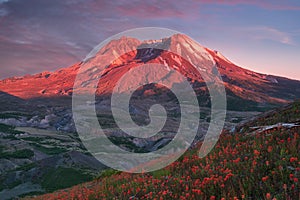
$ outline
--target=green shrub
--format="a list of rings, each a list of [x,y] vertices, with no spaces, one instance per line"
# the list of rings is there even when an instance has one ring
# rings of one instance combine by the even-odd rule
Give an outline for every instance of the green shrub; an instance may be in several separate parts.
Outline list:
[[[19,150],[12,152],[2,152],[0,153],[0,157],[5,158],[17,158],[21,159],[30,158],[34,156],[34,152],[32,150],[28,149],[22,149],[24,150]]]
[[[52,169],[42,177],[42,181],[41,184],[44,189],[48,192],[51,192],[56,190],[65,188],[78,184],[89,181],[93,179],[92,175],[89,174],[81,170],[77,170],[72,168],[66,168],[60,167],[56,169]]]

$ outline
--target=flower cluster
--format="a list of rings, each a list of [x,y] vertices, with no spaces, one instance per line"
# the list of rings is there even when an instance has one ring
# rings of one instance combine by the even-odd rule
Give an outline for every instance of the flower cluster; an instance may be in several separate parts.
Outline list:
[[[213,151],[209,153],[206,157],[201,159],[198,157],[196,148],[188,151],[180,159],[163,169],[151,173],[137,174],[120,173],[62,191],[37,197],[37,199],[77,199],[81,200],[106,199],[154,199],[158,200],[171,199],[230,199],[234,200],[241,199],[298,199],[300,194],[300,187],[299,183],[300,173],[300,140],[298,130],[283,129],[260,133],[255,135],[239,134],[222,134]]]

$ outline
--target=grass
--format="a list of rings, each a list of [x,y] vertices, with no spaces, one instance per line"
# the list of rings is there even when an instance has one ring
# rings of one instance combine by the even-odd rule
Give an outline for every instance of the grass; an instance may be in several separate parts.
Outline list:
[[[111,142],[118,146],[123,146],[130,150],[131,151],[137,153],[144,153],[148,151],[143,148],[140,148],[136,146],[133,142],[128,139],[129,138],[119,137],[110,136],[107,138],[109,138]]]
[[[44,192],[38,191],[33,191],[35,192],[31,192],[20,195],[18,196],[21,198],[28,196],[35,196],[44,194]]]
[[[1,145],[0,146],[0,153],[2,153],[2,152],[5,148],[5,146]]]
[[[82,185],[76,186],[67,190],[49,194],[38,197],[35,199],[148,199],[261,199],[265,200],[274,199],[299,199],[300,191],[299,179],[300,177],[300,157],[299,153],[300,145],[300,129],[285,129],[281,129],[255,135],[233,134],[222,134],[219,141],[211,152],[204,158],[199,158],[197,154],[197,149],[189,150],[179,159],[170,165],[161,170],[149,173],[140,174],[116,173],[113,171],[105,176],[100,180]]]
[[[4,184],[0,182],[0,191],[4,190],[5,189],[12,189],[17,186],[23,183],[22,182],[21,180],[17,180],[13,182],[12,182],[7,185]]]
[[[115,122],[112,115],[106,114],[102,114],[100,115],[101,114],[97,115],[98,120],[100,124],[103,129],[107,128],[111,128],[116,127]]]
[[[47,191],[50,192],[55,191],[55,190],[69,187],[75,184],[77,184],[92,180],[94,178],[89,174],[88,174],[81,170],[77,170],[72,168],[67,168],[59,167],[56,169],[52,169],[47,173],[43,176],[41,183],[42,187]]]
[[[29,171],[29,170],[34,168],[34,166],[35,168],[37,164],[33,162],[32,163],[26,164],[19,167],[14,170],[17,171]]]
[[[7,119],[11,118],[20,119],[22,117],[26,117],[28,118],[33,116],[28,114],[23,113],[11,112],[7,113],[0,113],[0,119]]]
[[[151,172],[151,176],[152,174],[153,178],[158,179],[158,178],[169,177],[167,176],[171,175],[171,171],[167,169],[161,169],[153,172]]]
[[[25,137],[21,139],[23,140],[35,142],[40,142],[44,140],[43,138],[37,137]]]
[[[30,158],[34,156],[34,152],[32,150],[28,149],[21,149],[23,150],[19,150],[12,152],[0,152],[0,157],[3,158],[8,158],[6,159],[12,158],[16,158],[21,159]]]
[[[7,135],[2,137],[3,139],[12,140],[20,140],[18,138],[13,135]]]
[[[54,155],[62,153],[67,152],[67,150],[63,148],[57,147],[53,147],[49,148],[39,144],[35,143],[30,143],[31,146],[34,146],[35,150],[36,148],[37,150],[49,155]]]
[[[287,122],[287,123],[300,121],[300,101],[299,101],[290,105],[286,108],[283,110],[279,112],[276,112],[268,116],[263,118],[258,121],[257,120],[255,125],[257,125],[274,124],[280,122]]]
[[[36,199],[88,199],[92,200],[97,199],[164,199],[212,199],[231,199],[235,200],[240,199],[252,199],[275,200],[286,199],[290,200],[295,199],[300,199],[300,186],[299,182],[300,176],[300,127],[289,128],[280,127],[255,134],[222,134],[219,140],[212,151],[204,158],[198,158],[198,150],[202,143],[196,148],[188,151],[176,161],[163,169],[153,172],[140,174],[118,173],[114,170],[108,170],[95,181],[83,184],[67,189],[37,197]],[[274,124],[280,122],[299,122],[300,116],[300,101],[293,104],[272,114],[265,115],[252,122],[261,125]],[[117,140],[117,144],[123,143],[123,141]]]
[[[281,122],[282,123],[300,123],[300,101],[297,101],[287,106],[280,108],[277,109],[264,114],[257,118],[252,121],[250,121],[245,124],[241,127],[237,131],[244,133],[250,130],[250,127],[262,126],[273,125]]]
[[[5,124],[0,123],[0,132],[8,133],[16,135],[14,134],[20,134],[24,133],[24,132],[13,129],[15,128],[14,126],[10,126]]]
[[[112,169],[106,169],[105,171],[104,169],[96,179],[99,179],[112,176],[113,175],[119,174],[122,172]]]

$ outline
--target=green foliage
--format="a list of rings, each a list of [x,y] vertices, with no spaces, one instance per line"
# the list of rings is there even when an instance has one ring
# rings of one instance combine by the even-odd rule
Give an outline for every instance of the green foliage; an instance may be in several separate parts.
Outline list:
[[[6,148],[4,146],[0,145],[0,153],[2,153],[2,151]]]
[[[115,123],[114,119],[112,115],[104,114],[100,114],[102,115],[97,115],[98,120],[100,124],[103,129],[108,128],[112,128],[116,126]]]
[[[7,119],[12,118],[19,119],[24,116],[25,117],[31,117],[31,115],[24,113],[12,112],[9,112],[5,113],[0,113],[0,119]]]
[[[99,179],[112,176],[113,175],[120,174],[121,172],[117,170],[113,169],[106,169],[105,171],[104,169],[96,179]]]
[[[21,198],[28,196],[35,196],[44,194],[44,192],[40,191],[33,191],[35,192],[31,192],[20,195],[18,196]]]
[[[38,137],[25,137],[21,139],[23,140],[37,142],[43,141],[45,139]]]
[[[1,152],[0,155],[1,158],[8,158],[6,159],[13,158],[20,158],[18,159],[30,158],[34,156],[34,152],[32,150],[28,149],[22,149],[24,150],[19,150],[12,152]]]
[[[15,127],[4,124],[1,124],[0,122],[0,132],[8,133],[15,134],[20,134],[25,132],[14,130]]]
[[[171,171],[167,169],[161,169],[156,171],[155,171],[151,173],[153,177],[153,178],[157,179],[171,175]]]
[[[277,105],[269,103],[267,104],[261,105],[258,103],[254,101],[248,100],[246,100],[236,95],[232,92],[230,90],[226,90],[227,96],[227,108],[228,110],[237,111],[258,111],[263,112],[272,109],[279,105]]]
[[[36,163],[32,162],[33,163],[26,164],[21,166],[15,169],[17,170],[14,171],[29,171],[29,170],[34,168],[35,166],[36,168]]]
[[[300,121],[300,102],[294,102],[294,103],[287,106],[288,107],[280,108],[272,112],[267,116],[264,116],[259,119],[261,120],[257,120],[255,124],[258,125],[269,125],[278,123],[282,122],[289,123],[296,122]]]
[[[13,135],[7,135],[2,137],[3,139],[14,140],[18,140],[18,138]]]
[[[103,178],[92,183],[73,187],[67,190],[68,192],[59,192],[42,196],[36,199],[54,199],[58,197],[64,199],[68,199],[71,193],[74,199],[130,199],[134,196],[137,199],[158,199],[162,197],[166,199],[272,199],[298,199],[300,192],[299,184],[300,174],[299,159],[300,136],[298,133],[300,129],[296,130],[285,129],[280,131],[274,131],[270,134],[262,133],[255,135],[231,134],[225,134],[221,135],[219,140],[212,151],[204,158],[198,158],[198,151],[194,149],[188,151],[178,160],[163,169],[149,173],[135,174],[121,173],[114,174],[114,170],[109,170]]]
[[[7,185],[3,183],[0,181],[0,191],[4,190],[5,189],[12,189],[17,186],[23,183],[22,182],[21,180],[17,180],[8,184]]]
[[[259,116],[253,120],[248,122],[247,123],[242,125],[242,127],[238,127],[237,131],[241,133],[244,133],[250,130],[250,127],[262,126],[275,125],[273,124],[284,123],[300,123],[300,102],[298,101],[295,102],[284,107],[281,107],[263,114]]]
[[[51,192],[56,190],[65,188],[88,181],[92,180],[93,176],[81,170],[77,170],[72,168],[67,168],[59,167],[56,169],[52,169],[47,173],[43,176],[41,184],[44,189],[48,192]]]
[[[53,147],[49,148],[39,144],[35,143],[31,143],[30,145],[34,146],[35,150],[36,148],[37,150],[49,155],[54,155],[62,153],[67,152],[67,150],[59,147]]]
[[[143,153],[148,152],[145,149],[137,147],[132,141],[129,140],[133,138],[129,138],[119,137],[109,136],[111,137],[107,137],[111,140],[111,142],[118,146],[122,146],[125,147],[130,150],[136,153]]]

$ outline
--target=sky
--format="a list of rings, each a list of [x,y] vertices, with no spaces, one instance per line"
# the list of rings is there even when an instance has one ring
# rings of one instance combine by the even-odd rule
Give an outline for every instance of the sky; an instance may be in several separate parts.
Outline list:
[[[131,0],[120,0],[116,1],[110,0],[25,0],[0,0],[0,79],[13,76],[21,76],[27,74],[32,74],[44,71],[54,71],[60,68],[70,66],[80,61],[98,44],[109,37],[120,32],[133,28],[148,27],[160,27],[172,29],[188,35],[204,46],[219,51],[230,60],[239,66],[262,73],[283,76],[300,80],[300,0],[289,0],[283,1],[279,0],[265,1],[254,0],[250,1],[246,0],[150,0],[145,1]]]

